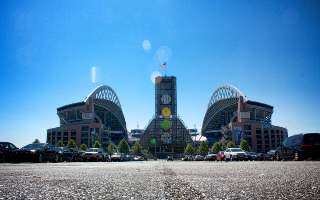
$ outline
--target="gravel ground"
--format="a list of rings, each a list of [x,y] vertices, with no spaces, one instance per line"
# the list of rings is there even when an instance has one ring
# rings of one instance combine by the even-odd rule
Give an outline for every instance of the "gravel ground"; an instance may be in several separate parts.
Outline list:
[[[164,161],[104,163],[51,163],[33,164],[29,163],[19,164],[0,164],[0,199],[154,199],[253,199],[320,199],[320,162],[200,162]]]

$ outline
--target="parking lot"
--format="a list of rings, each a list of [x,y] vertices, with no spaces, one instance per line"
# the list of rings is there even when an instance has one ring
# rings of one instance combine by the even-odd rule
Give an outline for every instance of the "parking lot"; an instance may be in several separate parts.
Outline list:
[[[209,162],[205,161],[199,162],[165,161],[160,160],[156,161],[127,162],[53,163],[32,163],[10,164],[0,164],[0,199],[107,199],[241,199],[319,199],[320,187],[320,162],[316,161],[296,162],[251,161],[247,162]]]

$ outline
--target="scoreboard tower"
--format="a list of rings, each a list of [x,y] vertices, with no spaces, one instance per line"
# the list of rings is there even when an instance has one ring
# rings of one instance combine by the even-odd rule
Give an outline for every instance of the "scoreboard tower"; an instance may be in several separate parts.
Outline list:
[[[158,157],[164,157],[168,155],[174,155],[183,153],[186,144],[191,142],[191,138],[186,128],[183,123],[179,118],[177,114],[177,98],[176,77],[172,76],[159,76],[155,78],[155,115],[154,117],[147,127],[147,128],[143,137],[143,146]]]

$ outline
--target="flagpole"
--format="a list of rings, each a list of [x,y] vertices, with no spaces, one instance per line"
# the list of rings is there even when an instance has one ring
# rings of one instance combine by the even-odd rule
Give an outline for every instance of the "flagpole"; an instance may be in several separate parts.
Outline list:
[[[164,73],[164,76],[166,76],[167,63],[165,62],[161,64],[160,63],[160,67],[163,69]]]

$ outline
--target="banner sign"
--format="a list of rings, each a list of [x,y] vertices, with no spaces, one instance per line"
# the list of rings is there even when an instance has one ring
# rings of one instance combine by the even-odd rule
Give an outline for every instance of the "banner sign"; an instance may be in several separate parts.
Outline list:
[[[82,113],[82,119],[92,119],[93,117],[93,113]]]

